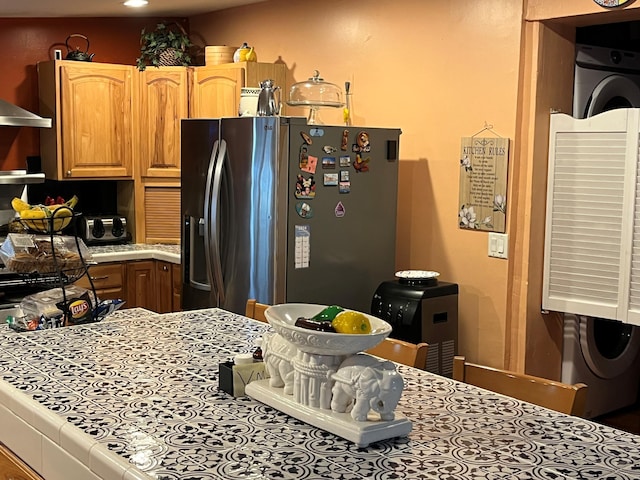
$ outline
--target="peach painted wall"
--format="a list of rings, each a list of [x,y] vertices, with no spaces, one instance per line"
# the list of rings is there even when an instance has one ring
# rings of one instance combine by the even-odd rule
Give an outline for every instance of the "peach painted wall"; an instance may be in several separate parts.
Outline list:
[[[260,61],[282,61],[288,66],[288,84],[307,79],[317,68],[326,80],[343,86],[348,79],[352,85],[354,125],[401,127],[399,213],[397,267],[440,271],[442,280],[459,283],[460,351],[472,359],[502,367],[505,348],[505,326],[508,261],[489,258],[487,254],[488,233],[458,229],[459,154],[461,138],[474,135],[489,122],[500,136],[515,139],[522,8],[522,1],[486,0],[461,0],[454,2],[414,0],[352,2],[343,0],[327,0],[320,2],[293,2],[286,0],[272,1],[223,11],[190,19],[191,32],[201,34],[208,45],[239,45],[246,41],[255,47]],[[342,119],[339,111],[322,112],[324,123],[339,123]]]
[[[0,57],[2,72],[0,76],[0,98],[36,113],[38,112],[37,62],[53,59],[54,49],[61,49],[64,57],[67,52],[65,41],[69,34],[78,33],[86,35],[90,41],[89,52],[95,54],[93,60],[97,62],[130,64],[134,65],[139,52],[139,41],[142,28],[154,26],[158,20],[154,18],[56,18],[27,19],[12,18],[0,18],[0,43],[2,50]],[[39,154],[39,131],[35,128],[0,127],[0,170],[26,168],[26,156]],[[78,39],[77,46],[84,50],[85,46],[82,39]],[[72,39],[69,44],[74,48],[76,39]]]

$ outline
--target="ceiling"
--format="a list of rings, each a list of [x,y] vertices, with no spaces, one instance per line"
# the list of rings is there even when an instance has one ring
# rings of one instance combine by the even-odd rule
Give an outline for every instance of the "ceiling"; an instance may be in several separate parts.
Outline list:
[[[214,11],[236,6],[257,3],[265,0],[149,0],[149,4],[142,8],[131,8],[123,6],[124,0],[34,0],[18,1],[3,1],[0,17],[118,17],[141,16],[147,17],[166,16],[185,17]]]

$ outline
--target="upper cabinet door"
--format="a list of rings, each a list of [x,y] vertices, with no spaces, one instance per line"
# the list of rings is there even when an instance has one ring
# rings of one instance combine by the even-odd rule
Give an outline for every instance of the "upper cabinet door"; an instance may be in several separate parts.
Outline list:
[[[146,177],[180,177],[180,119],[188,117],[188,94],[187,71],[185,67],[161,67],[159,68],[148,68],[140,73],[140,83],[139,122],[140,130],[139,161],[141,176]]]
[[[241,64],[224,64],[224,66],[196,67],[191,69],[191,83],[190,118],[213,118],[237,116],[238,112],[241,90],[245,85],[245,70]]]
[[[133,128],[134,122],[132,66],[72,61],[54,61],[38,65],[41,114],[54,118],[54,128],[41,130],[41,151],[43,166],[48,177],[58,179],[95,178],[131,178],[133,157]]]

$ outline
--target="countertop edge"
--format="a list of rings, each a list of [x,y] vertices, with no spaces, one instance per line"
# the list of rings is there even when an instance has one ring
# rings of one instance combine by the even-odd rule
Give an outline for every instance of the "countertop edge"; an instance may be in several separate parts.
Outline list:
[[[135,474],[137,478],[149,478],[145,474],[74,425],[65,420],[3,380],[0,380],[0,416],[3,425],[13,427],[0,431],[0,441],[4,444],[34,470],[45,478],[65,478],[70,472],[70,468],[84,475],[91,475],[105,480],[125,478],[125,474]]]
[[[157,260],[164,261],[175,264],[181,264],[181,254],[163,250],[149,246],[143,246],[141,249],[119,251],[114,247],[115,251],[111,252],[95,252],[90,249],[92,261],[98,263],[116,262],[136,260]]]

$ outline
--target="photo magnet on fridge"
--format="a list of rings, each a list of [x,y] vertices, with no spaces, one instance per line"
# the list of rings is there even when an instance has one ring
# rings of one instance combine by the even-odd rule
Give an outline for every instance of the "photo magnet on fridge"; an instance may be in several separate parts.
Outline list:
[[[338,173],[326,173],[324,174],[323,175],[323,184],[326,186],[337,186],[338,184]]]
[[[313,216],[313,212],[312,208],[309,203],[303,202],[298,202],[295,207],[296,211],[301,218],[312,218]]]
[[[313,175],[306,177],[302,174],[298,174],[295,187],[295,197],[298,199],[311,199],[315,197],[315,181]]]
[[[334,169],[336,165],[336,158],[334,157],[323,157],[322,160],[322,168],[325,169]]]

